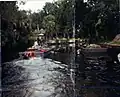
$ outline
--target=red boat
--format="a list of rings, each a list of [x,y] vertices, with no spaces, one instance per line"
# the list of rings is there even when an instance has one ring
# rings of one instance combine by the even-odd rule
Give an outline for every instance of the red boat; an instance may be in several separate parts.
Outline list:
[[[49,48],[42,48],[40,49],[28,48],[27,51],[24,52],[19,54],[23,54],[21,55],[25,57],[25,58],[29,58],[40,57],[45,57],[49,54],[50,54],[51,49]]]

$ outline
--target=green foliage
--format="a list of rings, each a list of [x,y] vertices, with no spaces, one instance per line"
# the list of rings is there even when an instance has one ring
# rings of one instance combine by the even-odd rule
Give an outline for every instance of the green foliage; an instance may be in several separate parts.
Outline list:
[[[43,22],[43,26],[46,30],[46,34],[50,36],[52,38],[54,30],[55,30],[55,17],[52,15],[48,15],[44,17]]]
[[[111,44],[115,44],[118,45],[116,44],[120,45],[120,44],[119,40],[117,43],[117,41],[113,41],[109,43]]]
[[[73,17],[73,0],[59,0],[53,3],[46,2],[45,7],[44,5],[43,10],[39,11],[38,13],[34,13],[30,15],[30,17],[32,24],[32,29],[33,31],[38,28],[37,27],[39,24],[39,29],[44,28],[46,31],[46,35],[48,38],[48,33],[51,33],[49,34],[50,36],[51,37],[56,36],[56,37],[60,36],[58,37],[63,36],[61,37],[67,36],[69,37],[70,36],[69,33],[72,33]]]
[[[1,43],[2,51],[2,62],[6,61],[10,61],[8,60],[10,59],[20,51],[24,51],[26,48],[30,46],[29,43],[30,45],[29,35],[31,31],[30,22],[30,21],[27,14],[26,15],[26,11],[22,10],[24,11],[18,11],[18,7],[16,6],[16,2],[14,1],[7,2],[5,1],[1,1],[0,4],[1,2],[0,6],[2,10],[0,10],[1,16],[1,24],[2,22],[1,29],[1,41],[2,45]]]
[[[81,37],[82,35],[83,37],[85,33],[85,35],[86,36],[90,36],[89,35],[92,37],[96,37],[95,36],[99,37],[103,36],[103,37],[108,39],[112,39],[116,36],[115,35],[119,33],[119,16],[120,18],[119,7],[118,0],[113,0],[115,1],[111,0],[87,0],[87,2],[85,3],[81,0],[76,0],[76,30],[80,28]],[[82,30],[84,33],[82,33],[81,32]],[[81,27],[79,28],[79,24]]]
[[[58,0],[57,2],[51,3],[47,2],[43,8],[43,10],[41,10],[37,13],[31,13],[31,11],[18,11],[18,6],[17,6],[15,1],[8,1],[10,2],[2,1],[0,3],[0,10],[1,18],[2,26],[1,24],[2,35],[2,39],[1,44],[2,42],[2,48],[6,48],[3,51],[8,53],[12,51],[16,51],[14,52],[25,50],[29,45],[29,44],[33,43],[33,39],[31,38],[32,34],[31,32],[33,32],[37,29],[44,29],[46,38],[50,39],[53,37],[62,37],[71,38],[73,33],[73,23],[75,22],[76,29],[76,33],[75,33],[77,38],[85,38],[92,37],[92,39],[95,37],[99,38],[102,37],[106,40],[111,40],[116,34],[120,33],[119,18],[120,18],[119,5],[119,0],[87,0],[87,2],[83,2],[83,0],[75,0],[74,4],[74,0]],[[75,8],[73,5],[75,4]],[[75,20],[74,22],[74,18],[75,16]]]

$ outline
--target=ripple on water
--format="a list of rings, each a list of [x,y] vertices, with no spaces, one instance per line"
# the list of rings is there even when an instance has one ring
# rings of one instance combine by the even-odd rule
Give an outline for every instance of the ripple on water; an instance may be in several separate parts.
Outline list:
[[[11,65],[11,67],[10,67],[13,72],[13,70],[16,71],[12,73],[16,73],[11,76],[11,77],[6,77],[10,79],[5,83],[7,89],[9,87],[9,89],[8,93],[4,92],[3,93],[5,96],[6,97],[11,95],[11,97],[14,95],[16,97],[17,95],[16,91],[23,89],[25,91],[21,91],[21,94],[19,95],[30,95],[30,97],[53,97],[53,95],[62,95],[61,93],[62,89],[61,91],[60,87],[56,88],[58,86],[63,83],[61,83],[60,79],[65,80],[61,78],[65,77],[64,76],[61,72],[54,69],[55,68],[59,68],[64,69],[63,66],[60,66],[60,62],[53,62],[53,61],[49,59],[36,58],[34,59],[26,60],[22,60],[14,62],[15,66]],[[23,68],[23,72],[21,72],[21,70],[16,68],[16,67]],[[11,81],[12,82],[11,87],[8,86],[10,86]],[[20,83],[20,80],[22,80],[22,83]],[[21,76],[26,76],[26,78],[24,77]],[[13,86],[14,88],[14,89],[12,88]],[[8,73],[10,72],[9,70]],[[19,74],[17,73],[20,72]],[[23,92],[26,91],[25,93]],[[10,74],[8,75],[10,76]]]

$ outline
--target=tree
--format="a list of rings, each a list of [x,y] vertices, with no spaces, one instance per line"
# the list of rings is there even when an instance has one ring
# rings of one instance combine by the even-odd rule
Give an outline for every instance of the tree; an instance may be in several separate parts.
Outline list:
[[[44,17],[43,22],[43,26],[46,31],[47,38],[48,36],[49,38],[49,39],[53,37],[53,33],[55,30],[55,17],[52,15],[48,15]]]
[[[86,33],[86,34],[91,36],[92,37],[97,35],[98,37],[103,36],[109,38],[107,39],[112,39],[119,31],[119,23],[116,21],[119,21],[120,14],[119,11],[119,7],[118,0],[112,1],[114,0],[86,0],[88,1],[84,3],[82,0],[76,0],[76,26],[77,30],[79,28],[79,24],[82,24],[83,25],[81,29],[83,29],[81,30],[85,32],[82,34]],[[84,11],[84,12],[82,11],[83,9]]]
[[[56,7],[57,5],[57,10],[55,15],[56,19],[56,22],[59,26],[60,27],[59,32],[62,32],[61,35],[62,33],[64,38],[65,35],[64,34],[67,34],[69,38],[69,34],[70,36],[69,32],[70,33],[73,31],[72,29],[74,17],[73,12],[74,11],[73,8],[73,1],[71,0],[60,0],[62,1],[55,2]]]
[[[19,51],[24,51],[29,45],[29,37],[28,37],[30,33],[30,28],[29,19],[27,14],[26,11],[22,10],[24,11],[18,11],[18,8],[16,4],[18,2],[12,1],[7,2],[5,1],[1,1],[0,4],[2,6],[0,6],[2,10],[0,10],[1,16],[1,31],[2,35],[1,37],[2,57],[2,62],[11,60],[10,58],[13,58],[15,54],[16,55]],[[9,52],[9,56],[8,54]]]

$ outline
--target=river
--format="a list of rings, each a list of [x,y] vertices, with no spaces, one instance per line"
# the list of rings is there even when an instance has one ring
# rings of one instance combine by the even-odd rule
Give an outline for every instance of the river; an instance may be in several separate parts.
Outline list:
[[[26,60],[21,60],[9,62],[5,64],[2,64],[2,97],[120,97],[120,68],[119,64],[102,62],[102,64],[101,65],[97,63],[88,65],[84,64],[82,55],[78,56],[75,55],[75,51],[74,48],[68,47],[64,47],[62,51],[60,52],[51,53],[51,55],[46,58],[37,57],[37,58]]]

